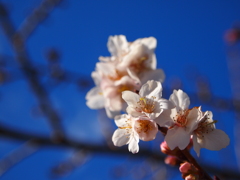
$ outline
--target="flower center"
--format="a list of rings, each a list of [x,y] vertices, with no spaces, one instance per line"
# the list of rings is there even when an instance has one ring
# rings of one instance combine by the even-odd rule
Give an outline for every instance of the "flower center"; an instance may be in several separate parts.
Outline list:
[[[138,120],[136,124],[135,129],[139,134],[143,132],[143,133],[147,133],[153,129],[153,127],[152,123],[148,120]]]
[[[197,129],[194,131],[198,137],[204,137],[203,133],[204,135],[205,133],[208,134],[208,133],[213,131],[215,128],[214,129],[214,124],[218,122],[215,120],[211,122],[210,122],[207,120],[209,119],[207,115],[198,125]]]
[[[134,61],[130,66],[133,70],[134,69],[135,72],[139,73],[143,70],[146,69],[144,61],[148,59],[148,57],[146,56],[144,56],[140,58],[136,60],[135,59],[135,63]]]
[[[186,126],[188,121],[187,117],[189,113],[190,110],[186,110],[184,111],[180,111],[173,117],[172,117],[175,124],[171,127],[170,128],[170,129],[174,127],[175,125],[179,127],[184,127]]]
[[[142,111],[147,113],[151,113],[154,112],[155,108],[155,103],[154,99],[156,99],[156,97],[152,96],[151,99],[145,97],[141,97],[137,103],[138,107],[137,105],[136,109],[138,112],[142,112]]]

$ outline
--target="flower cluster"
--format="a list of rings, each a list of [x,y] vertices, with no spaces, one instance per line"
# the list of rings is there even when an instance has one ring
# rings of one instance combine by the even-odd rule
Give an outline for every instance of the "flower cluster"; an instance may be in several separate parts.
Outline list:
[[[162,152],[169,155],[168,164],[180,164],[180,162],[187,162],[181,166],[180,170],[185,179],[198,179],[198,175],[205,174],[204,178],[208,176],[204,173],[200,173],[201,169],[199,169],[197,164],[188,164],[189,150],[192,146],[199,157],[200,149],[205,148],[211,150],[219,150],[228,146],[230,140],[227,134],[221,130],[216,129],[215,125],[217,121],[213,119],[213,115],[211,111],[202,112],[201,106],[190,108],[190,100],[187,94],[181,90],[174,90],[170,96],[169,100],[162,98],[162,83],[165,77],[164,72],[160,69],[156,69],[156,57],[154,53],[156,46],[156,39],[152,37],[139,39],[133,42],[127,42],[126,37],[122,35],[117,36],[110,36],[107,45],[111,55],[110,57],[100,57],[95,70],[92,74],[96,86],[88,92],[86,98],[88,106],[93,109],[105,108],[107,114],[109,118],[114,118],[115,124],[119,127],[114,133],[112,137],[113,145],[118,146],[128,145],[129,152],[136,153],[139,151],[139,140],[146,141],[154,140],[158,131],[164,131],[165,137],[165,141],[161,145]],[[123,110],[127,114],[120,114]],[[179,157],[185,157],[183,160]]]
[[[128,106],[126,110],[128,114],[119,115],[115,117],[115,123],[119,128],[114,133],[112,139],[115,146],[122,146],[129,143],[129,150],[133,153],[137,153],[139,149],[138,145],[139,139],[145,141],[149,141],[154,139],[158,131],[158,127],[155,120],[164,110],[169,109],[174,107],[171,102],[167,100],[162,98],[162,87],[160,82],[151,80],[142,86],[138,94],[130,91],[126,91],[122,92],[122,97],[126,102]]]
[[[152,37],[146,38],[138,39],[133,42],[128,42],[125,36],[120,35],[118,36],[110,36],[107,43],[108,49],[111,54],[111,57],[99,57],[100,62],[96,63],[96,71],[92,72],[92,77],[96,85],[94,88],[89,91],[86,97],[87,101],[87,106],[93,109],[105,108],[107,114],[109,118],[114,118],[114,116],[120,114],[120,112],[125,110],[126,104],[122,99],[122,91],[129,90],[134,92],[139,90],[140,86],[145,83],[149,79],[157,80],[163,82],[165,77],[164,72],[160,69],[156,69],[156,56],[154,52],[156,45],[156,39]]]
[[[166,133],[165,140],[170,149],[172,150],[177,147],[181,150],[186,148],[190,142],[192,136],[194,149],[198,156],[200,155],[200,149],[205,148],[211,150],[219,150],[227,146],[228,146],[230,140],[226,133],[221,130],[216,129],[215,125],[216,121],[212,119],[213,116],[211,111],[202,112],[200,107],[196,107],[189,109],[190,100],[187,94],[181,90],[174,90],[172,95],[170,96],[169,101],[174,104],[175,108],[168,110],[163,111],[159,117],[155,120],[160,126],[164,126],[168,128],[167,135]]]

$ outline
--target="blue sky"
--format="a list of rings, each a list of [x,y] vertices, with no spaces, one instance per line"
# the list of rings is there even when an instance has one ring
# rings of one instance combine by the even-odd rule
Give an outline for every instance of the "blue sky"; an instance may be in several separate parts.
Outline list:
[[[206,0],[198,1],[137,0],[130,1],[124,0],[109,0],[97,1],[69,0],[63,2],[60,7],[55,9],[47,20],[42,23],[27,41],[27,47],[31,60],[38,66],[47,64],[44,53],[53,46],[61,52],[61,66],[70,71],[89,77],[94,68],[99,56],[108,56],[109,54],[106,44],[109,36],[123,34],[130,41],[140,38],[152,36],[157,39],[156,53],[158,62],[158,68],[162,68],[166,73],[165,87],[169,87],[172,81],[177,78],[182,80],[184,90],[188,92],[196,92],[196,80],[190,75],[197,72],[209,80],[210,87],[214,95],[230,99],[232,95],[227,60],[227,46],[223,38],[225,32],[240,19],[240,2],[236,0],[226,1],[222,0],[210,2]],[[50,90],[50,96],[55,107],[59,112],[63,120],[63,124],[69,136],[81,141],[101,144],[104,140],[100,130],[97,111],[91,110],[85,105],[85,96],[87,90],[79,91],[75,84],[62,84]],[[32,108],[37,106],[37,102],[23,77],[18,80],[1,86],[0,91],[1,96],[0,105],[0,122],[17,129],[47,135],[52,131],[45,117],[33,117],[31,113]],[[55,165],[71,156],[73,149],[44,147],[12,168],[2,177],[3,180],[22,179],[50,179],[49,170]],[[220,111],[211,106],[203,105],[203,110],[213,110],[214,118],[218,120],[217,127],[227,132],[232,140],[229,147],[219,152],[212,152],[202,149],[201,156],[202,162],[222,167],[228,166],[236,169],[236,158],[234,152],[234,131],[234,116],[233,112]],[[118,156],[96,154],[92,154],[90,160],[82,167],[76,169],[71,173],[58,179],[109,179],[114,179],[110,172],[112,167],[125,163],[127,158]],[[19,27],[25,18],[41,1],[37,0],[2,0],[1,2],[7,5],[10,11],[12,19],[16,27]],[[23,142],[19,142],[1,138],[0,145],[0,157],[4,157]],[[0,53],[14,57],[11,48],[0,27]],[[18,72],[18,65],[14,62],[9,62],[10,70]],[[176,174],[172,179],[181,179],[180,174]],[[131,175],[121,179],[134,179]],[[131,164],[136,165],[141,159]]]

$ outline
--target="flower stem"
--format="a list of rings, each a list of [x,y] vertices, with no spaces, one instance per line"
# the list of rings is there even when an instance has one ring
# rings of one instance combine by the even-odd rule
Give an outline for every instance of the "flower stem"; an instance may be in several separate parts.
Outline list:
[[[190,163],[198,169],[199,173],[200,179],[208,180],[212,180],[212,179],[197,162],[194,158],[190,153],[186,147],[183,151],[182,149],[181,151],[188,160],[189,162]]]

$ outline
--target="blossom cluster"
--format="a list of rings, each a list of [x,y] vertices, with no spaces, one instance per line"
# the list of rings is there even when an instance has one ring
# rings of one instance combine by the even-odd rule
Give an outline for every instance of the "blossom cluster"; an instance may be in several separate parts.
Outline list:
[[[165,77],[163,70],[156,68],[156,56],[154,52],[156,45],[156,39],[152,37],[139,39],[133,42],[128,42],[125,36],[121,35],[117,36],[110,36],[107,45],[111,55],[110,57],[100,57],[95,70],[92,74],[96,86],[88,92],[86,98],[88,106],[93,109],[105,108],[107,114],[109,118],[114,118],[116,124],[119,128],[113,133],[112,140],[115,146],[122,146],[127,144],[130,152],[135,153],[139,152],[139,140],[146,141],[154,140],[159,130],[159,126],[167,128],[167,132],[165,138],[166,143],[171,150],[178,148],[183,151],[189,144],[191,140],[193,143],[193,147],[198,156],[200,155],[200,149],[205,148],[211,150],[219,150],[228,146],[230,140],[227,134],[223,130],[216,129],[215,125],[217,121],[213,120],[213,115],[211,111],[202,112],[201,106],[197,107],[189,108],[190,104],[190,100],[187,94],[181,90],[174,90],[169,99],[162,98],[162,83]],[[126,114],[121,114],[122,111]]]
[[[88,107],[95,109],[105,108],[107,114],[109,118],[113,118],[126,108],[126,103],[122,99],[122,91],[129,90],[135,92],[139,90],[142,84],[144,84],[147,80],[151,79],[163,82],[165,77],[163,70],[159,69],[155,69],[157,65],[156,56],[154,52],[157,42],[155,38],[153,37],[138,39],[133,42],[128,42],[125,36],[120,35],[118,36],[110,36],[107,43],[108,49],[111,54],[111,57],[99,57],[100,62],[96,63],[96,69],[91,75],[95,83],[96,87],[92,88],[88,93],[86,97]]]

